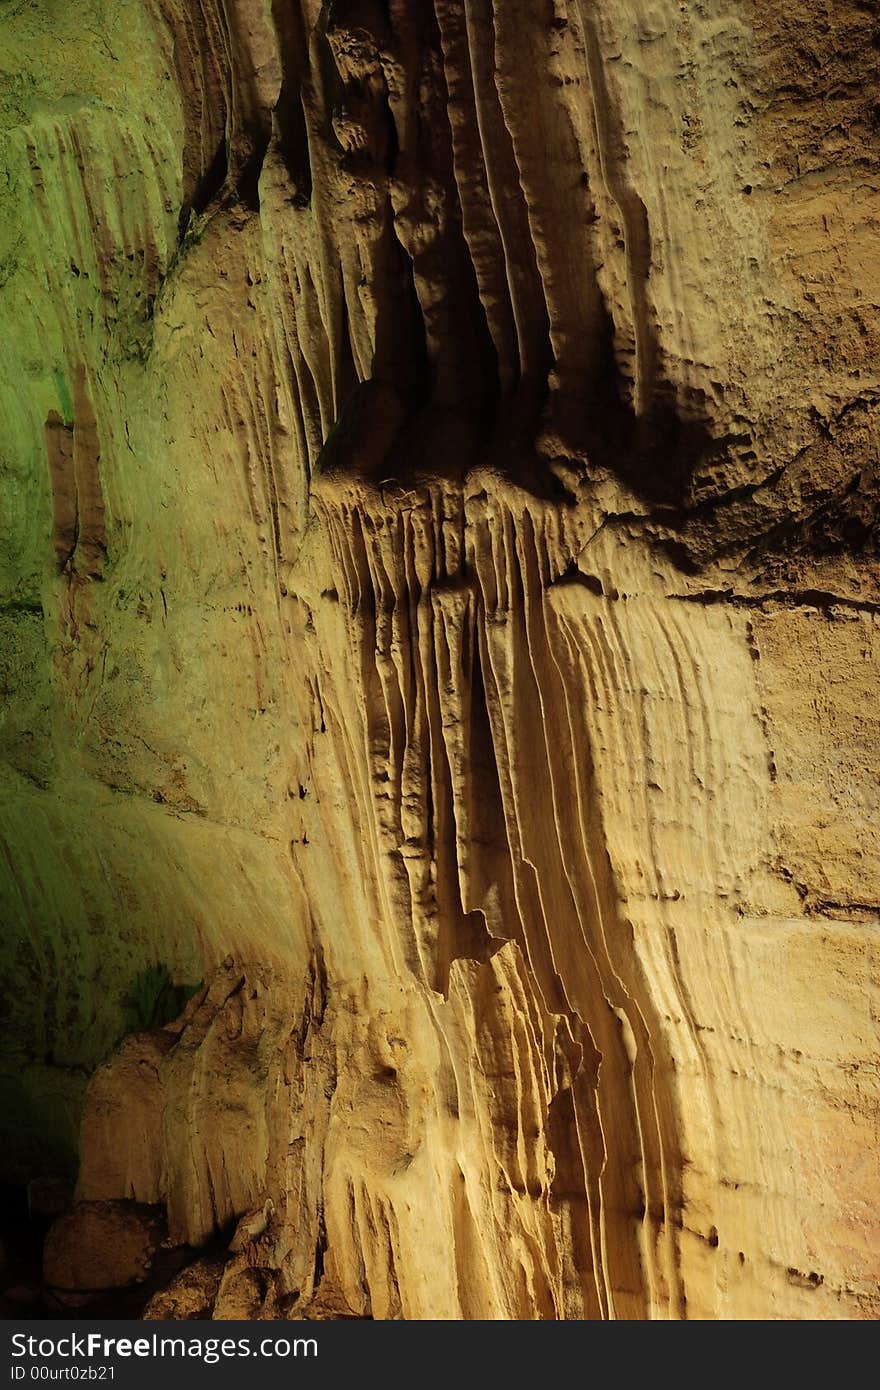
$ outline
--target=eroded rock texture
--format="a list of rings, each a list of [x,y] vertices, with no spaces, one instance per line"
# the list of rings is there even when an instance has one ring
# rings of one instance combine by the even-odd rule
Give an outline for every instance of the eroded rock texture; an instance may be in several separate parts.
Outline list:
[[[208,1250],[151,1301],[151,1315],[421,1318],[870,1318],[880,1310],[877,1149],[878,739],[877,423],[880,412],[876,6],[854,0],[117,0],[8,0],[1,12],[0,386],[3,404],[3,817],[8,1141],[17,1173],[61,1166],[82,1118],[79,1202],[62,1221],[88,1231],[164,1204],[171,1242]]]

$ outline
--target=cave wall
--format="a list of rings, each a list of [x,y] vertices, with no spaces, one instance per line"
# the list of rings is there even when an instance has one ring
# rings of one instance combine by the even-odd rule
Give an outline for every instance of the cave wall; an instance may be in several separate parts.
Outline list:
[[[2,404],[2,844],[5,1140],[14,1175],[71,1164],[82,1112],[78,1197],[166,1203],[172,1238],[198,1247],[244,1218],[211,1299],[217,1316],[867,1318],[877,1314],[878,659],[876,19],[870,6],[520,0],[268,4],[268,0],[90,0],[79,9],[13,0],[1,10],[0,385]]]

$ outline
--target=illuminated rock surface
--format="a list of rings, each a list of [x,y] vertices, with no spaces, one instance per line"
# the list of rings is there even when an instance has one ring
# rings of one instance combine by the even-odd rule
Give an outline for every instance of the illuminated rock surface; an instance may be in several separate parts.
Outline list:
[[[209,1249],[149,1305],[155,1316],[447,1318],[874,1318],[880,1313],[878,671],[877,457],[880,381],[877,17],[858,0],[690,0],[290,0],[7,0],[0,8],[0,625],[5,1141],[10,1179],[64,1172],[81,1141],[78,1199],[112,1204],[65,1215],[93,1281],[86,1231],[163,1203],[172,1242]],[[70,1287],[63,1224],[49,1239]]]

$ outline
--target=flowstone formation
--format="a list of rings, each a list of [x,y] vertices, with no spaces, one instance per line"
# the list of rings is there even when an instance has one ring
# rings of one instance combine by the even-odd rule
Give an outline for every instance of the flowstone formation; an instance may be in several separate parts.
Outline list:
[[[880,924],[877,487],[880,238],[876,7],[853,0],[139,0],[6,0],[0,7],[0,398],[3,850],[4,1128],[10,1182],[78,1170],[75,1200],[48,1235],[43,1276],[56,1308],[150,1280],[146,1316],[428,1319],[875,1318],[880,1312],[877,1025]],[[157,1277],[162,1250],[175,1250],[175,1273]]]

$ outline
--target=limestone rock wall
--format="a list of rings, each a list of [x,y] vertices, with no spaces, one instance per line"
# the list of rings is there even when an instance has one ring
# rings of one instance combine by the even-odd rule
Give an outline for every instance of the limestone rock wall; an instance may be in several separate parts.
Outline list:
[[[149,1305],[154,1315],[458,1318],[869,1318],[878,1316],[877,950],[880,909],[877,676],[878,156],[872,6],[653,0],[290,0],[88,0],[74,20],[40,0],[0,15],[11,58],[0,88],[0,337],[3,680],[4,989],[14,1007],[3,1071],[16,1171],[69,1155],[81,1111],[79,1201],[165,1204],[171,1241],[212,1250]]]

